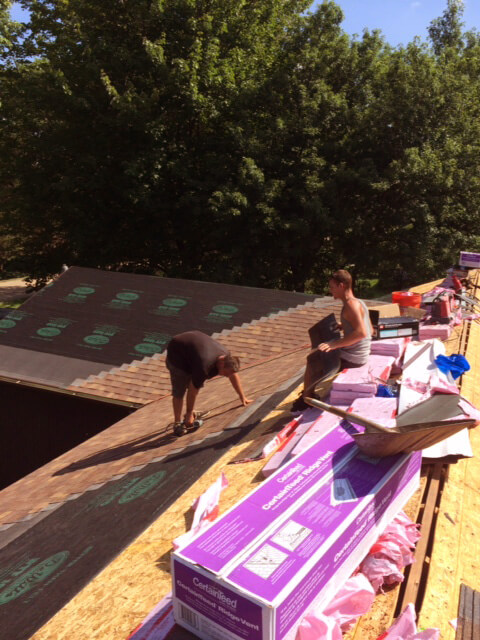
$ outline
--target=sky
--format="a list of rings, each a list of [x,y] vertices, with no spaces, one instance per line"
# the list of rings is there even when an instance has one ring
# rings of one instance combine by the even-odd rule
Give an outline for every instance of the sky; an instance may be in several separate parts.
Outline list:
[[[364,28],[381,30],[386,40],[390,45],[395,46],[411,42],[415,36],[420,36],[421,40],[426,40],[428,35],[427,28],[432,20],[442,15],[447,5],[447,0],[335,0],[342,9],[345,17],[342,27],[348,34],[361,36]],[[480,32],[480,0],[464,0],[465,9],[463,19],[466,29],[477,28]],[[28,15],[15,3],[12,9],[12,15],[15,20],[25,20]],[[322,0],[318,0],[314,4],[319,4]]]
[[[420,36],[421,40],[426,40],[428,36],[427,28],[433,19],[441,17],[447,5],[447,0],[336,0],[336,4],[340,6],[345,16],[342,29],[351,35],[362,35],[364,28],[381,30],[387,42],[392,46],[405,45],[412,41],[415,36]],[[464,30],[475,28],[480,31],[480,0],[464,0],[465,9],[463,14]]]

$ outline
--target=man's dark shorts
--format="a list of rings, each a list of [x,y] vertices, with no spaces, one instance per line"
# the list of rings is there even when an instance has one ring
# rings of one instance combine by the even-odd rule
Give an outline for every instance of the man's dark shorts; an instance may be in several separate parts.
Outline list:
[[[363,364],[356,364],[345,360],[341,358],[337,350],[326,352],[317,350],[310,353],[307,357],[307,361],[311,370],[313,378],[319,380],[324,377],[329,377],[346,368],[357,368],[363,366]]]
[[[179,368],[170,363],[167,358],[166,365],[170,373],[171,384],[172,388],[172,395],[178,398],[183,397],[190,383],[191,379],[191,375]]]

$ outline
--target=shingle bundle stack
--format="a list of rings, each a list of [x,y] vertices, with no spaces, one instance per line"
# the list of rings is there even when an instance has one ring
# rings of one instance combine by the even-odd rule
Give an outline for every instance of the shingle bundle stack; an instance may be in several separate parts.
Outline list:
[[[447,340],[450,336],[452,328],[449,324],[433,324],[429,325],[421,325],[419,329],[419,340],[422,341],[430,339],[438,339],[442,341]]]
[[[359,398],[355,399],[349,408],[348,411],[370,420],[374,421],[386,427],[396,427],[396,422],[395,418],[397,411],[397,398]],[[359,426],[360,432],[365,429]],[[352,419],[352,424],[355,424]]]
[[[375,355],[392,356],[395,360],[392,366],[392,373],[401,373],[401,363],[406,346],[411,339],[410,337],[406,337],[402,338],[387,339],[376,341],[372,341],[371,346],[371,354]]]
[[[344,369],[336,378],[333,383],[330,398],[331,405],[350,405],[357,398],[366,397],[366,398],[375,396],[380,380],[388,380],[395,359],[391,356],[371,355],[367,363],[361,367],[348,369]]]

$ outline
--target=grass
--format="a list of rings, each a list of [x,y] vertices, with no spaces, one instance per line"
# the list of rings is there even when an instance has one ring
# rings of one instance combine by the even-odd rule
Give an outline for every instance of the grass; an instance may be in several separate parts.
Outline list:
[[[0,308],[13,308],[17,309],[26,301],[23,299],[19,300],[13,300],[2,302],[0,300]]]
[[[379,278],[375,278],[371,279],[358,279],[354,289],[356,297],[367,299],[382,299],[391,301],[391,288],[387,288],[381,284]]]

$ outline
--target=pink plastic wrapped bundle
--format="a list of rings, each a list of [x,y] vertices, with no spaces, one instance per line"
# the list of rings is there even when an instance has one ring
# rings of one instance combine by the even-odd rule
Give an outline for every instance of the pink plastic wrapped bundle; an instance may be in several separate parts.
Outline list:
[[[394,338],[385,340],[373,341],[371,345],[371,355],[378,355],[391,356],[395,358],[391,370],[391,374],[397,374],[402,372],[402,363],[403,357],[407,344],[411,341],[411,337],[406,337],[402,338]]]
[[[342,635],[358,618],[369,610],[374,600],[376,589],[383,584],[404,580],[399,570],[413,561],[413,555],[411,550],[420,537],[417,526],[401,511],[379,538],[360,568],[360,572],[350,578],[325,608],[320,611],[313,609],[305,616],[297,632],[296,640],[342,640]],[[388,636],[388,640],[412,640],[416,639],[435,640],[437,636],[419,636]],[[363,570],[365,564],[369,573]],[[400,625],[404,624],[399,617]],[[413,627],[405,626],[405,630]],[[370,563],[366,565],[370,558]]]
[[[339,417],[327,412],[322,412],[320,416],[315,421],[311,427],[303,436],[300,441],[295,447],[291,453],[296,456],[302,453],[320,438],[331,430],[340,423],[342,419]],[[345,406],[344,409],[346,410],[349,406]]]
[[[372,398],[376,394],[369,392],[366,393],[362,392],[348,391],[332,390],[329,399],[331,404],[337,407],[343,405],[349,407],[353,402],[357,398]]]
[[[345,369],[340,372],[332,384],[332,390],[343,391],[354,391],[360,393],[374,393],[376,390],[376,382],[373,381],[370,370],[369,363],[368,363],[360,367]]]
[[[385,530],[371,549],[368,555],[362,563],[360,569],[370,581],[376,592],[385,584],[390,584],[403,581],[402,569],[413,562],[413,549],[420,536],[417,526],[401,511],[391,524]]]
[[[296,640],[342,640],[342,631],[346,631],[356,620],[360,616],[366,613],[370,608],[375,598],[375,594],[371,585],[364,575],[358,574],[348,580],[326,608],[322,611],[311,610],[304,618],[297,632]]]
[[[452,329],[452,327],[448,324],[436,324],[432,325],[421,325],[419,329],[419,340],[422,341],[429,339],[438,339],[443,341],[449,339]]]
[[[403,338],[396,338],[372,341],[371,346],[371,355],[376,355],[391,356],[396,359],[402,357],[410,337]]]
[[[358,398],[353,401],[348,411],[379,423],[384,426],[389,427],[396,426],[395,417],[397,410],[397,398],[389,398],[372,397],[368,398]]]
[[[461,397],[459,401],[459,405],[460,409],[463,413],[463,417],[476,419],[477,425],[480,424],[480,410],[473,406],[469,401],[462,397]]]
[[[413,604],[410,603],[396,621],[389,631],[380,636],[377,640],[440,640],[440,633],[439,629],[431,629],[420,631],[417,630],[415,609]]]
[[[374,397],[380,380],[388,380],[394,360],[393,356],[387,356],[371,355],[367,363],[361,367],[345,369],[341,372],[333,382],[330,397],[330,403],[337,406],[340,404],[350,405],[356,398],[363,397]]]
[[[219,513],[219,501],[221,492],[228,486],[228,480],[222,471],[218,479],[200,496],[194,502],[192,506],[195,511],[191,529],[185,533],[174,539],[173,544],[175,550],[188,544],[194,535],[207,526],[217,518]]]

